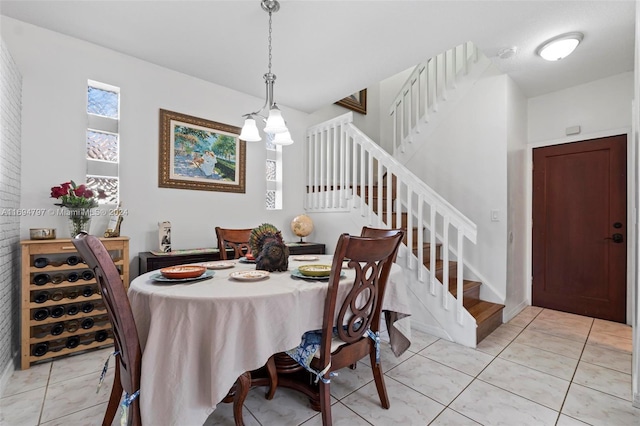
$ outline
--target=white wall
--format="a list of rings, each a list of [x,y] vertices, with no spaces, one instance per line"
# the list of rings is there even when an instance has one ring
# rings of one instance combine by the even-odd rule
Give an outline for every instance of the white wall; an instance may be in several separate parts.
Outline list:
[[[517,314],[526,306],[530,304],[528,297],[527,258],[527,208],[526,189],[528,168],[527,163],[527,100],[517,85],[509,78],[507,82],[507,191],[508,195],[507,232],[507,285],[505,307],[503,314],[503,321],[508,321]]]
[[[483,283],[481,297],[491,301],[503,301],[506,293],[507,223],[507,78],[493,67],[489,67],[465,97],[427,138],[425,142],[416,140],[416,145],[423,144],[405,165],[414,173],[477,225],[478,233],[478,245],[465,244],[465,257],[473,268],[482,274],[478,277]],[[491,222],[490,210],[497,210],[500,218],[499,222]],[[486,294],[489,286],[493,291]]]
[[[599,133],[608,130],[625,128],[631,126],[631,103],[633,95],[633,72],[627,72],[574,87],[529,99],[528,104],[528,143],[533,144],[560,139],[566,137],[565,131],[567,127],[581,126],[581,134],[586,135]]]
[[[89,79],[121,87],[120,162],[121,198],[128,215],[124,218],[121,233],[131,238],[130,249],[132,259],[139,252],[157,249],[157,222],[167,220],[172,222],[172,241],[174,249],[216,246],[214,226],[235,227],[252,227],[268,221],[281,229],[286,240],[295,239],[289,228],[290,219],[302,212],[303,181],[302,172],[303,135],[308,123],[306,114],[281,106],[296,144],[283,148],[284,174],[284,207],[282,211],[265,211],[265,149],[263,143],[247,143],[246,194],[158,188],[159,109],[161,108],[240,127],[242,123],[242,114],[261,105],[265,101],[81,41],[2,16],[2,35],[23,76],[22,171],[22,208],[51,208],[55,202],[50,197],[50,187],[72,179],[82,183],[85,179],[86,84]],[[25,217],[21,224],[21,238],[28,238],[29,227],[57,227],[60,236],[65,237],[67,230],[63,217]],[[93,222],[91,232],[101,236],[107,223]],[[132,272],[137,272],[137,262],[132,263]]]
[[[3,105],[0,109],[0,211],[0,264],[2,268],[0,272],[0,395],[2,395],[7,381],[13,371],[13,359],[18,350],[20,342],[20,304],[21,288],[20,279],[21,275],[20,262],[20,217],[17,213],[20,206],[21,166],[21,75],[2,38],[0,38],[0,101]]]

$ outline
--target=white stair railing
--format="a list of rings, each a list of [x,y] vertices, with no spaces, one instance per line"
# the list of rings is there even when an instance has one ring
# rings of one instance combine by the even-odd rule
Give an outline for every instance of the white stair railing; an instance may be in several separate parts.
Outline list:
[[[456,88],[459,80],[468,73],[471,65],[478,61],[478,49],[472,42],[465,42],[416,66],[390,107],[389,114],[392,123],[393,147],[394,157],[398,152],[404,152],[407,145],[412,143],[413,135],[420,132],[421,124],[429,122],[433,113],[437,112],[441,101],[447,100],[449,91]]]
[[[452,297],[449,291],[449,261],[457,260],[455,315],[459,324],[463,325],[465,317],[472,318],[463,308],[463,246],[466,241],[476,244],[477,229],[476,225],[352,124],[354,114],[348,113],[308,129],[306,140],[307,193],[305,199],[305,209],[311,212],[356,211],[372,225],[385,228],[407,227],[406,247],[414,247],[414,228],[417,241],[417,253],[405,257],[406,266],[415,271],[416,280],[423,283],[429,281],[424,290],[433,296],[442,295],[440,306],[449,312]],[[441,245],[444,275],[441,283],[436,278],[436,245]],[[426,269],[423,263],[425,234],[430,244],[430,263]],[[445,283],[441,292],[437,285]]]

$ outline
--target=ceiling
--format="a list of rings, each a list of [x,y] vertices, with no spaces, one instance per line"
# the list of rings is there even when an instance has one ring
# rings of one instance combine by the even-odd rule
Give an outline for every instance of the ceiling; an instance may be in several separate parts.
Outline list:
[[[281,0],[281,10],[273,15],[273,71],[276,75],[275,98],[278,103],[307,112],[312,112],[363,88],[378,82],[465,41],[472,41],[504,72],[510,75],[528,98],[632,70],[634,62],[635,4],[634,0],[610,1],[471,0],[467,1],[375,1]],[[268,57],[267,40],[268,14],[261,9],[259,0],[209,1],[155,1],[91,0],[59,1],[0,1],[0,14],[78,38],[181,72],[264,99],[265,86],[262,76],[267,71]],[[574,54],[558,62],[547,62],[535,55],[536,47],[549,38],[571,31],[584,32],[584,40]],[[508,59],[499,59],[497,52],[512,45],[518,48],[517,55]]]

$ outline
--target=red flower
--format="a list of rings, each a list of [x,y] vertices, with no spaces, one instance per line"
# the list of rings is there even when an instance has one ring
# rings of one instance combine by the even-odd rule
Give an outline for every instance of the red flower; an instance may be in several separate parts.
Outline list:
[[[88,188],[86,184],[76,185],[72,180],[51,188],[51,198],[61,199],[56,205],[72,208],[92,208],[97,206],[97,200],[107,198],[107,195],[104,190],[100,189],[94,190]]]
[[[81,186],[76,187],[73,191],[75,195],[79,197],[83,197],[86,190],[87,190],[85,185],[83,184],[79,185]],[[86,197],[84,198],[88,198],[90,197]]]

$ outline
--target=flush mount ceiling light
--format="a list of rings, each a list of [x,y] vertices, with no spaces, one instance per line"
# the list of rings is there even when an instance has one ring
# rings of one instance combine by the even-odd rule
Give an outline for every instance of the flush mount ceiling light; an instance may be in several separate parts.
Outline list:
[[[547,41],[537,48],[536,53],[544,59],[550,61],[556,61],[562,59],[571,54],[583,39],[583,34],[579,32],[572,32],[555,37]]]
[[[273,143],[279,145],[289,145],[293,143],[291,136],[280,111],[275,102],[273,94],[273,88],[276,78],[275,74],[271,73],[272,61],[272,14],[279,10],[281,4],[276,0],[261,0],[261,8],[269,14],[268,35],[268,72],[263,76],[266,84],[266,98],[265,103],[261,109],[257,111],[243,115],[245,122],[241,130],[240,139],[247,141],[260,141],[261,139],[256,123],[256,118],[266,123],[264,129],[265,133],[273,135]],[[268,117],[262,114],[268,107]]]

